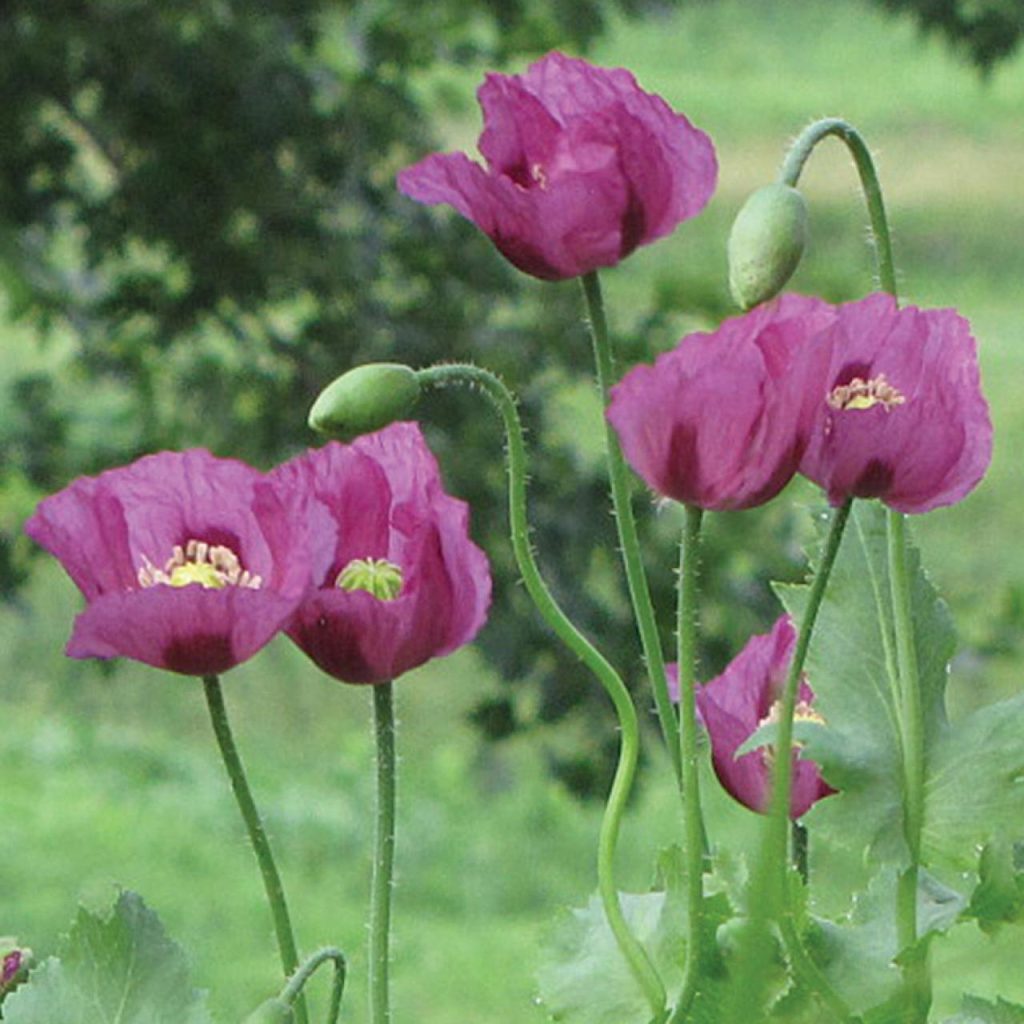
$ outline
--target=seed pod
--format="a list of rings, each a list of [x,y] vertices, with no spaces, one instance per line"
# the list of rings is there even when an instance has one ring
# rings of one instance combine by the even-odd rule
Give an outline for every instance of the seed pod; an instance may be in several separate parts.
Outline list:
[[[342,441],[350,441],[361,435],[374,432],[398,420],[407,418],[419,398],[420,386],[416,374],[410,367],[399,364],[377,363],[356,367],[337,378],[321,392],[310,410],[308,422],[312,429]]]
[[[802,195],[795,189],[778,182],[756,190],[750,195],[735,218],[728,241],[729,278],[730,290],[737,303],[746,310],[773,297],[783,289],[799,263],[807,241],[807,209]]]

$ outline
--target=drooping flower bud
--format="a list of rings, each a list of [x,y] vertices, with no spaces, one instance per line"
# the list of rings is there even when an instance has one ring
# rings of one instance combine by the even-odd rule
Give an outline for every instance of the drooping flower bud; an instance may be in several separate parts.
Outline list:
[[[731,293],[740,307],[746,310],[777,295],[787,283],[800,261],[807,241],[807,209],[802,194],[795,189],[780,183],[773,183],[757,190],[750,195],[734,220],[728,242],[729,281]]]
[[[409,367],[401,364],[375,363],[357,367],[338,377],[320,393],[309,412],[308,423],[311,428],[332,438],[349,442],[362,435],[375,432],[396,421],[408,418],[420,395],[420,386],[415,372]]]

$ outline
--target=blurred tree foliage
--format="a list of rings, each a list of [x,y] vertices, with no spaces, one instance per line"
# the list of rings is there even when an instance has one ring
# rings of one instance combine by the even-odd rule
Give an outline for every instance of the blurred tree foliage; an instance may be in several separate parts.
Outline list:
[[[885,9],[896,13],[908,12],[914,16],[925,30],[938,32],[982,70],[987,72],[999,61],[1011,55],[1018,47],[1024,34],[1024,4],[1019,0],[874,0]]]
[[[637,677],[640,660],[613,550],[613,531],[600,461],[580,458],[571,395],[591,363],[576,288],[526,282],[499,259],[460,258],[482,246],[474,229],[459,219],[433,216],[396,194],[394,173],[436,145],[431,135],[446,67],[504,61],[557,46],[587,47],[613,8],[641,15],[646,0],[276,0],[254,5],[235,0],[6,0],[0,21],[0,280],[10,320],[28,325],[49,345],[45,360],[22,360],[10,345],[0,375],[0,592],[14,598],[31,554],[19,526],[38,498],[73,479],[157,449],[200,444],[266,467],[309,442],[305,414],[317,391],[345,367],[374,358],[421,365],[440,359],[477,359],[519,386],[538,448],[533,499],[537,539],[553,585],[573,617]],[[504,483],[500,432],[474,396],[452,396],[425,409],[453,490],[473,502],[475,530],[494,559],[497,577],[494,611],[481,645],[510,685],[482,699],[475,719],[491,737],[547,722],[552,768],[579,793],[604,788],[612,745],[605,700],[573,659],[551,644],[519,589],[504,530]],[[766,580],[794,573],[793,526],[781,511],[750,520],[726,520],[709,539],[708,668],[715,667],[773,612]],[[644,518],[658,603],[670,608],[676,525],[670,514]],[[915,2],[923,18],[952,32],[940,9],[986,9],[1020,33],[1018,4]],[[624,340],[628,359],[646,358],[659,325],[657,313]],[[725,295],[696,283],[688,294],[704,294],[709,318],[725,315]],[[994,60],[1002,51],[967,34],[978,60]],[[736,553],[761,547],[756,569]],[[727,542],[729,530],[745,534],[743,549]],[[739,600],[740,613],[724,616],[725,600]]]

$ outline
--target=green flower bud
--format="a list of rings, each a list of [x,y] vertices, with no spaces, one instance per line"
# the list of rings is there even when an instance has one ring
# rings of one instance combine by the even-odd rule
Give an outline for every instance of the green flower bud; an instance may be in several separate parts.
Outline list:
[[[292,1024],[294,1017],[293,1011],[291,1006],[278,997],[274,997],[261,1004],[244,1020],[242,1024]]]
[[[419,398],[420,388],[417,375],[410,367],[399,364],[378,363],[360,366],[341,375],[322,391],[311,408],[308,419],[309,426],[319,432],[343,441],[350,441],[361,435],[373,432],[408,416]]]
[[[807,209],[802,195],[795,189],[778,182],[756,190],[750,195],[735,218],[728,241],[729,281],[731,294],[742,309],[746,310],[773,297],[781,291],[798,265],[807,242]]]

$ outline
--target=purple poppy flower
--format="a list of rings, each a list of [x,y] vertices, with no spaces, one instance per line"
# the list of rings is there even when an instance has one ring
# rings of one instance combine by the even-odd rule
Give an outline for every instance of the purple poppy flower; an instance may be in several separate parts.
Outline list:
[[[696,689],[697,710],[710,738],[713,767],[719,780],[728,793],[748,808],[761,813],[766,812],[770,801],[774,753],[771,747],[762,747],[737,757],[736,752],[759,727],[777,720],[779,700],[796,643],[796,632],[788,616],[781,616],[769,634],[753,636],[719,676]],[[818,767],[813,761],[800,758],[794,749],[790,813],[793,820],[803,816],[816,801],[835,792],[821,777]],[[799,689],[795,720],[824,722],[813,708],[814,693],[803,679]],[[679,700],[678,679],[675,664],[668,667],[670,695],[675,702]]]
[[[468,506],[444,493],[436,461],[414,423],[396,423],[347,445],[332,442],[291,461],[275,472],[293,486],[305,489],[313,496],[329,526],[323,533],[328,540],[313,561],[314,590],[299,608],[287,633],[325,672],[348,683],[377,683],[390,680],[434,657],[449,653],[472,639],[483,624],[490,601],[490,576],[486,555],[468,539]]]
[[[306,497],[283,487],[242,462],[217,458],[204,450],[159,453],[93,477],[81,477],[61,492],[42,501],[26,525],[26,533],[59,559],[88,602],[76,619],[67,654],[77,658],[122,656],[187,675],[219,674],[252,656],[283,627],[308,589],[310,560],[304,527]]]
[[[618,434],[625,455],[632,467],[656,493],[705,509],[742,509],[762,504],[778,494],[796,472],[810,435],[826,352],[809,341],[834,318],[833,306],[814,298],[790,295],[723,322],[715,332],[687,335],[674,350],[660,355],[654,364],[634,367],[612,391],[607,415]]]
[[[899,512],[920,513],[961,500],[981,480],[991,459],[992,429],[986,401],[981,393],[975,343],[968,322],[951,309],[923,310],[910,306],[898,308],[891,295],[878,294],[838,307],[836,320],[819,342],[828,350],[829,366],[820,391],[813,433],[799,471],[825,489],[832,504],[840,504],[849,497],[877,498]]]
[[[0,997],[10,989],[13,988],[29,959],[30,951],[16,948],[7,950],[0,960]]]
[[[618,263],[638,247],[669,234],[679,223],[701,212],[714,190],[718,170],[711,140],[657,96],[642,91],[631,73],[623,69],[606,69],[553,52],[530,66],[523,75],[489,74],[477,93],[486,124],[478,144],[486,169],[462,153],[434,154],[399,174],[398,189],[415,200],[429,204],[448,203],[490,237],[501,253],[519,269],[541,279],[560,280]]]

